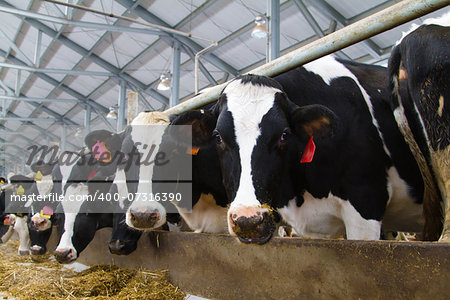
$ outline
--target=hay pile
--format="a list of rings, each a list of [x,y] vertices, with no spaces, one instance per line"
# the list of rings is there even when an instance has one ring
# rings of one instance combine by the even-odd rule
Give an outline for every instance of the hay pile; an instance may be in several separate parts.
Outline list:
[[[71,299],[82,298],[105,299],[184,299],[185,295],[182,291],[168,282],[167,270],[149,272],[144,270],[119,268],[111,265],[97,265],[81,272],[75,272],[56,262],[51,255],[47,255],[37,261],[33,261],[31,257],[19,257],[17,254],[18,242],[10,242],[0,245],[0,294],[5,293],[19,299]]]

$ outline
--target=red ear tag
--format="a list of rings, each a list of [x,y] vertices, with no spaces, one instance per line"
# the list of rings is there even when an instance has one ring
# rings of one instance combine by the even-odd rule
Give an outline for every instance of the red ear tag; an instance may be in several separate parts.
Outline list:
[[[301,159],[301,163],[310,163],[313,159],[316,147],[313,140],[313,136],[311,136],[311,137],[304,149],[303,154]]]
[[[4,225],[11,225],[11,221],[9,217],[5,217],[4,221]]]
[[[94,170],[96,169],[92,170],[88,176],[88,180],[89,180],[95,176],[96,174],[96,170]]]

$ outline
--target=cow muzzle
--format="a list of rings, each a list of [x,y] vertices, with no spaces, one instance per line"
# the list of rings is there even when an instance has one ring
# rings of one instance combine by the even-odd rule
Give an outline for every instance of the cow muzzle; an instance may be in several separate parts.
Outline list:
[[[60,263],[69,263],[75,260],[76,260],[77,256],[74,249],[72,248],[67,248],[62,249],[56,249],[55,252],[55,256],[56,260]]]
[[[148,230],[155,229],[163,225],[165,221],[165,213],[163,217],[163,215],[158,209],[154,209],[143,207],[136,209],[130,207],[127,218],[127,224],[131,227],[142,230]]]
[[[25,256],[30,255],[30,251],[28,250],[20,250],[19,248],[18,253],[20,256]]]
[[[31,255],[42,255],[46,253],[46,247],[42,247],[37,245],[33,245],[30,249]]]
[[[260,207],[240,207],[236,209],[230,209],[228,215],[228,219],[230,234],[237,236],[241,242],[251,244],[263,244],[270,240],[275,230],[275,225],[269,209]]]
[[[109,244],[109,250],[111,254],[120,255],[127,255],[134,251],[137,247],[137,243],[132,241],[128,241],[116,240],[115,241],[111,241]]]
[[[51,221],[47,219],[46,218],[33,216],[31,219],[32,227],[38,231],[44,231],[50,228],[51,226]]]

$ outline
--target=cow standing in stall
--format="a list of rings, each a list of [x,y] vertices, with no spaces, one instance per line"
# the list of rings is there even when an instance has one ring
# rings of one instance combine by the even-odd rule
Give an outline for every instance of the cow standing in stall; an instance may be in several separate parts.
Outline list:
[[[182,199],[168,203],[158,203],[158,201],[141,201],[137,199],[131,204],[126,214],[126,221],[129,226],[142,230],[149,230],[159,228],[166,220],[170,223],[178,223],[180,216],[176,213],[165,214],[167,209],[173,209],[173,204],[189,228],[195,232],[226,233],[226,208],[228,203],[224,187],[221,182],[220,168],[215,150],[200,150],[175,140],[170,136],[169,131],[171,127],[167,115],[161,114],[162,122],[158,123],[160,127],[158,131],[151,134],[145,134],[146,130],[145,125],[154,124],[154,122],[149,122],[149,115],[153,113],[142,113],[133,121],[128,138],[124,142],[123,148],[125,153],[130,153],[133,145],[155,145],[154,149],[140,147],[135,149],[137,157],[146,158],[150,151],[163,153],[170,164],[167,168],[154,164],[147,165],[143,164],[135,164],[136,183],[129,185],[129,192],[135,192],[139,194],[157,194],[161,192],[180,193]],[[192,171],[188,168],[181,167],[187,160],[192,160]],[[184,179],[189,180],[192,188],[185,184],[177,184]],[[184,139],[188,139],[189,133],[183,131]],[[127,175],[127,181],[131,177]]]
[[[433,225],[437,229],[431,239],[450,242],[450,107],[449,101],[450,97],[450,12],[439,18],[426,20],[422,26],[413,25],[411,30],[403,35],[403,37],[392,51],[389,61],[389,86],[392,97],[392,104],[396,120],[407,140],[421,169],[427,190],[430,195],[424,203],[424,213],[427,222]],[[442,226],[441,220],[442,214],[444,218],[443,231],[440,230]],[[441,210],[441,197],[443,201],[443,214]]]
[[[36,193],[34,182],[34,174],[29,174],[28,176],[11,174],[8,178],[8,183],[2,187],[2,191],[4,204],[1,204],[4,208],[2,219],[3,219],[3,224],[9,226],[1,239],[3,243],[10,239],[14,232],[17,232],[19,239],[18,255],[29,255],[30,240],[29,233],[27,226],[27,217],[28,206],[32,203],[28,201],[24,201],[30,195]]]
[[[46,253],[47,249],[47,243],[51,236],[53,227],[57,226],[58,218],[58,214],[56,214],[56,210],[60,202],[59,200],[64,196],[63,189],[68,179],[74,165],[83,154],[81,153],[65,151],[62,160],[46,162],[41,160],[31,165],[31,169],[38,174],[40,174],[39,178],[35,178],[35,182],[37,194],[41,197],[42,201],[35,201],[31,204],[29,212],[28,227],[30,235],[31,245],[30,250],[32,255],[41,255]]]
[[[60,204],[57,211],[58,215],[59,231],[59,242],[55,251],[55,256],[58,261],[62,263],[68,263],[76,260],[81,252],[85,249],[95,236],[96,231],[102,228],[109,227],[113,227],[109,248],[111,253],[121,255],[130,253],[136,249],[137,243],[141,233],[130,229],[124,224],[114,222],[116,214],[112,213],[111,203],[102,200],[105,195],[109,193],[114,174],[109,174],[110,164],[115,162],[104,161],[103,158],[98,156],[98,152],[81,155],[72,168],[66,184],[63,187],[64,200]],[[113,143],[106,142],[103,146],[114,151],[115,149]]]
[[[349,239],[380,239],[382,223],[384,230],[421,231],[423,226],[422,207],[423,185],[419,170],[409,149],[398,129],[387,102],[388,94],[385,86],[386,68],[341,61],[329,56],[281,74],[273,79],[252,75],[238,77],[225,87],[215,107],[199,118],[192,112],[185,113],[171,123],[177,125],[190,124],[194,127],[193,145],[203,146],[197,140],[215,142],[221,165],[224,185],[231,203],[227,216],[229,233],[238,237],[243,243],[266,243],[275,231],[276,210],[298,235],[306,237],[345,237]],[[390,210],[401,212],[388,219],[382,217]]]

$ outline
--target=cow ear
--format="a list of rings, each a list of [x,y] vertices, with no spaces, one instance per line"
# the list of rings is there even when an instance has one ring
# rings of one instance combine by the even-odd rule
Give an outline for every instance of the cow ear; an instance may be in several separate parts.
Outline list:
[[[45,162],[40,160],[34,163],[30,166],[31,170],[36,173],[39,171],[40,171],[43,176],[51,174],[54,166],[54,164],[45,163]]]
[[[19,184],[23,186],[23,188],[28,189],[31,187],[34,182],[34,179],[32,178],[27,177],[23,175],[15,175],[10,178],[10,183],[15,184]]]
[[[190,137],[192,137],[192,146],[200,148],[206,146],[213,141],[212,133],[216,126],[217,118],[212,112],[205,110],[193,110],[180,114],[171,122],[170,131],[170,136],[176,141],[180,141],[190,145],[191,140]],[[190,125],[188,126],[174,126],[172,125]]]
[[[291,126],[296,134],[298,136],[303,139],[308,139],[312,136],[321,138],[322,137],[330,138],[336,136],[339,123],[338,117],[334,113],[334,112],[322,105],[309,105],[302,107],[297,107],[292,110],[290,114]]]

